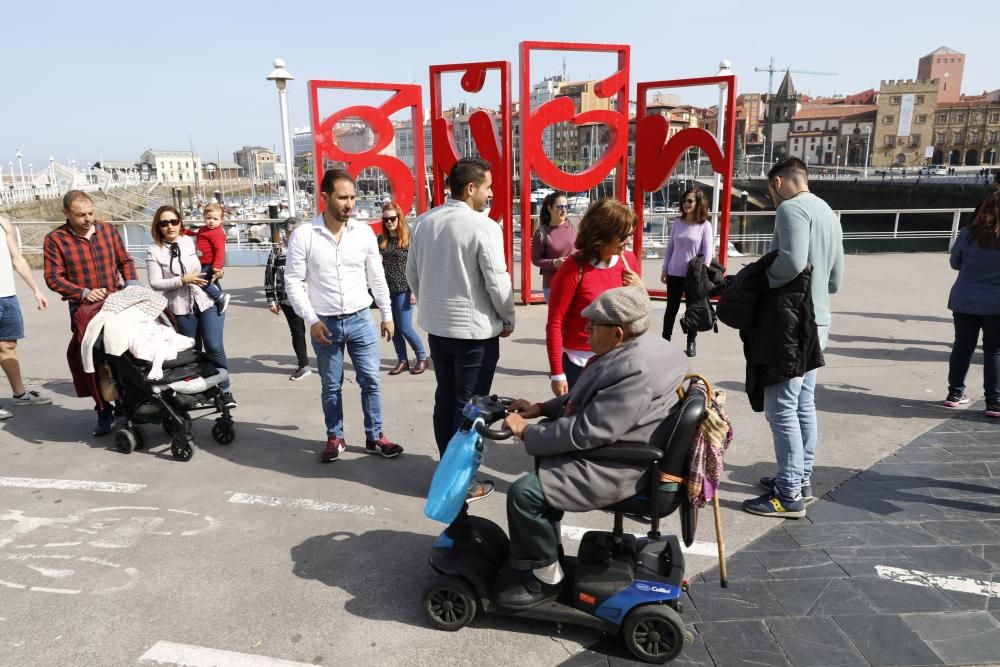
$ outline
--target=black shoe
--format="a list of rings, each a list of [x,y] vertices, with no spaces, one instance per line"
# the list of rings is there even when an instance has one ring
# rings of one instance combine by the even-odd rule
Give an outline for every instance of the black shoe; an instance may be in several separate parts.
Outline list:
[[[525,571],[515,571],[512,577],[501,577],[498,581],[498,589],[495,595],[496,602],[501,606],[512,609],[527,609],[556,599],[564,587],[566,581],[565,577],[556,584],[547,584],[539,580],[529,569]]]
[[[112,431],[115,421],[115,416],[114,409],[109,407],[98,413],[98,418],[97,423],[93,431],[93,436],[102,436],[106,435]]]
[[[238,403],[235,400],[231,392],[226,391],[221,393],[221,398],[227,408],[233,408],[238,407]]]
[[[815,501],[810,482],[805,482],[800,486],[803,503],[808,505]],[[771,476],[761,477],[759,481],[759,485],[766,490],[772,492],[776,489],[775,481],[775,477]]]
[[[685,352],[687,357],[696,357],[696,344],[694,339],[688,339],[687,343],[686,352]]]

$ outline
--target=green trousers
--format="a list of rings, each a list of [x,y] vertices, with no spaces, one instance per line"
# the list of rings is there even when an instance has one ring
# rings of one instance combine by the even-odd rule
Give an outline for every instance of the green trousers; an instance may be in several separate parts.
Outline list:
[[[524,476],[513,483],[507,495],[507,513],[510,541],[510,562],[514,568],[524,570],[533,569],[550,565],[558,559],[560,540],[560,522],[565,512],[553,508],[546,502],[537,473],[532,473]]]

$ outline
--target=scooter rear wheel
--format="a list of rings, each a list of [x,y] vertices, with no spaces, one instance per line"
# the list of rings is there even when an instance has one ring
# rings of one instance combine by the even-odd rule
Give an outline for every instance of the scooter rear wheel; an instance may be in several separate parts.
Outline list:
[[[422,605],[432,625],[438,629],[448,631],[457,631],[471,622],[477,612],[477,597],[472,587],[464,580],[458,577],[449,575],[437,577],[427,588],[423,596]]]
[[[678,656],[687,640],[683,623],[677,613],[668,606],[655,604],[638,606],[628,614],[622,629],[622,637],[629,651],[638,659],[644,662],[663,665]]]

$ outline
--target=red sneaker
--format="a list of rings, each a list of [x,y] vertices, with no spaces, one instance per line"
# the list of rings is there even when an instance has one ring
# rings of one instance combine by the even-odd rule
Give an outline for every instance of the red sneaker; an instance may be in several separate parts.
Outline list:
[[[346,443],[344,439],[333,436],[329,436],[327,441],[326,446],[321,455],[321,462],[326,463],[336,461],[338,458],[340,453],[346,449]]]
[[[386,438],[381,432],[378,440],[366,440],[366,451],[371,454],[378,454],[385,458],[393,458],[399,455],[403,452],[403,448],[397,444],[393,443]]]

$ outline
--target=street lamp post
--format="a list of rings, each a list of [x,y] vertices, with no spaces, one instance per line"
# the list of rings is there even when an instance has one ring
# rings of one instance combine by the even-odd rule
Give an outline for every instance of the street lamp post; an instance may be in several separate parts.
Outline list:
[[[23,155],[19,148],[16,153],[21,182],[21,187],[23,190],[26,186],[23,167],[23,163],[22,159]]]
[[[713,244],[718,231],[719,215],[719,205],[721,185],[721,175],[716,171],[714,177],[714,184],[712,200],[712,234]],[[721,149],[723,143],[723,123],[725,96],[727,85],[726,83],[719,83],[719,99],[716,118],[716,139]],[[728,60],[722,60],[719,66],[721,67],[716,76],[727,76],[732,74],[730,63]]]
[[[870,142],[871,128],[869,125],[866,129],[865,159],[864,162],[864,170],[863,174],[866,179],[868,176],[868,170],[870,150]]]
[[[293,162],[287,114],[286,83],[294,78],[285,68],[285,62],[278,57],[274,62],[274,70],[268,75],[267,79],[275,82],[278,91],[284,154],[286,182],[286,189],[288,197],[288,216],[293,218],[296,214],[295,199],[295,190],[293,176]]]

